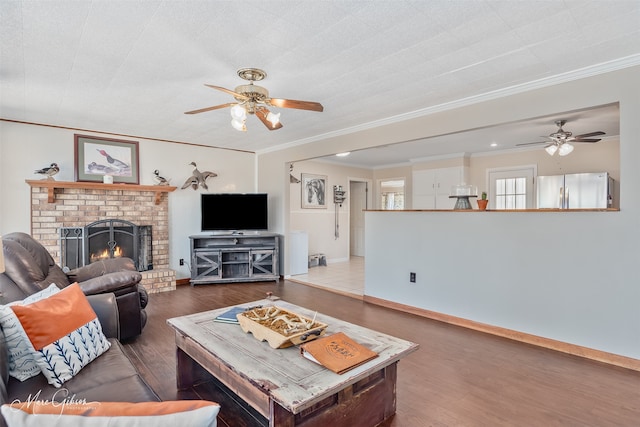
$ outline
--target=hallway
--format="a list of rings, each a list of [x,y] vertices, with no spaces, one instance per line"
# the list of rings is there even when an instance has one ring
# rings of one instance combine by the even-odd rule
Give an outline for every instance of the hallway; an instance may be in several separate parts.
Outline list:
[[[309,268],[307,274],[301,274],[292,276],[287,280],[323,289],[354,298],[362,299],[364,294],[364,257],[351,256],[349,260],[345,262],[329,263],[325,266],[318,266]]]

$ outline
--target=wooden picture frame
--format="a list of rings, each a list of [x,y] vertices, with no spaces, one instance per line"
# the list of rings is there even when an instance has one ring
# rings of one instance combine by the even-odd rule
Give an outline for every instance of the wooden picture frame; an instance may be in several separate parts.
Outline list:
[[[327,175],[322,175],[309,174],[301,173],[301,208],[324,209],[327,207]]]
[[[74,139],[74,173],[75,181],[90,182],[103,182],[105,174],[113,177],[113,183],[139,184],[139,149],[137,141],[120,140],[75,134]]]

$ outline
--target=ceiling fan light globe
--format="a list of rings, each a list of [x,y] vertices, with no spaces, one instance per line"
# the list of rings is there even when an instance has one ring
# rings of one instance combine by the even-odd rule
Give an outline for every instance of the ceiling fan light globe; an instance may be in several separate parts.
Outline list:
[[[233,119],[231,122],[233,128],[239,131],[246,131],[247,129],[244,121]]]
[[[266,119],[273,125],[271,126],[276,126],[280,121],[280,114],[282,113],[275,113],[269,112],[267,115]]]
[[[565,156],[569,154],[574,150],[574,146],[568,143],[564,143],[566,144],[561,145],[559,149],[559,155],[561,156]]]
[[[246,119],[247,115],[246,109],[242,106],[238,104],[234,106],[233,106],[230,111],[231,116],[234,120],[238,120],[241,121]]]
[[[546,147],[545,150],[549,155],[553,156],[556,152],[558,150],[558,146],[554,144]]]

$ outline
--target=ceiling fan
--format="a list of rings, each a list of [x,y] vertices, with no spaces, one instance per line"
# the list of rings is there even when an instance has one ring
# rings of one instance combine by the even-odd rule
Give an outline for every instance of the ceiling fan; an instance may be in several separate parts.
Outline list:
[[[600,138],[591,138],[595,136],[605,135],[605,132],[599,131],[592,132],[580,135],[573,136],[572,132],[563,130],[563,126],[566,124],[566,120],[556,120],[555,123],[558,127],[558,130],[547,137],[551,141],[542,141],[538,142],[515,144],[518,146],[522,146],[540,144],[547,144],[545,149],[550,155],[554,155],[557,150],[560,156],[565,156],[572,152],[574,148],[570,143],[572,142],[587,143],[595,143],[601,140]]]
[[[315,102],[294,100],[278,98],[271,98],[267,89],[253,83],[262,80],[267,76],[265,71],[255,68],[242,68],[237,71],[238,76],[245,80],[249,81],[249,84],[239,85],[233,91],[222,87],[206,84],[205,86],[224,92],[233,96],[237,102],[228,103],[186,112],[184,114],[195,114],[223,108],[231,107],[232,125],[236,130],[246,131],[245,121],[248,114],[254,114],[270,130],[276,130],[282,128],[279,118],[280,114],[271,112],[268,107],[288,108],[322,112],[324,107],[319,103]]]

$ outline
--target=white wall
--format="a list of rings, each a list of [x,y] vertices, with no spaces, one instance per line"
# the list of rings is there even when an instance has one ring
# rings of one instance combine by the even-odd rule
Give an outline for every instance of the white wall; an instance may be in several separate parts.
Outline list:
[[[108,137],[139,142],[140,174],[140,185],[153,185],[153,170],[158,169],[161,175],[171,179],[171,184],[179,188],[169,194],[170,250],[170,267],[176,270],[177,279],[190,277],[188,265],[190,260],[188,235],[200,233],[200,193],[205,190],[179,189],[194,169],[188,163],[195,161],[200,171],[211,170],[219,175],[207,181],[209,192],[255,192],[255,154],[186,144],[154,141],[137,138],[117,137],[95,133],[0,121],[0,235],[15,231],[30,232],[30,188],[24,180],[41,179],[32,172],[56,161],[62,170],[55,178],[59,181],[74,181],[74,133]],[[182,257],[187,264],[180,267],[178,261]]]
[[[591,88],[593,105],[603,104],[614,98],[620,100],[620,212],[502,213],[368,212],[366,220],[366,294],[372,296],[468,319],[630,357],[640,358],[640,289],[636,265],[640,256],[640,202],[639,197],[640,177],[636,166],[640,148],[635,142],[640,131],[637,118],[640,113],[639,76],[637,69],[587,79],[558,87],[547,96],[540,90],[539,102],[551,103],[555,98],[570,99]],[[410,271],[417,272],[418,282],[410,285],[408,278]],[[511,97],[510,102],[517,102],[517,97]],[[380,265],[393,266],[383,270]]]
[[[366,212],[366,295],[489,324],[640,359],[638,308],[640,293],[634,266],[637,262],[637,236],[629,236],[622,212],[539,213],[464,212],[452,213],[426,212]],[[417,283],[409,283],[409,272],[417,273]]]
[[[325,161],[304,161],[295,163],[293,175],[299,179],[302,173],[328,176],[326,185],[327,209],[303,209],[301,204],[302,184],[290,184],[289,204],[290,226],[289,230],[300,230],[308,232],[309,242],[309,254],[322,253],[326,256],[328,262],[348,261],[350,255],[349,214],[349,202],[348,197],[338,210],[339,238],[335,238],[336,206],[333,202],[333,185],[338,185],[348,192],[350,178],[370,179],[371,172],[363,169],[343,166],[329,163]]]
[[[281,170],[275,184],[284,192],[285,162],[372,146],[398,142],[619,102],[620,106],[620,212],[507,213],[371,212],[366,216],[365,294],[440,312],[635,358],[640,358],[640,273],[636,266],[640,257],[640,170],[637,166],[640,150],[637,140],[640,133],[640,66],[524,92],[347,135],[336,137],[258,156],[260,173]],[[409,286],[409,271],[418,272],[418,283]],[[506,260],[502,268],[493,267],[493,261]],[[288,214],[282,209],[282,224],[287,224]]]

